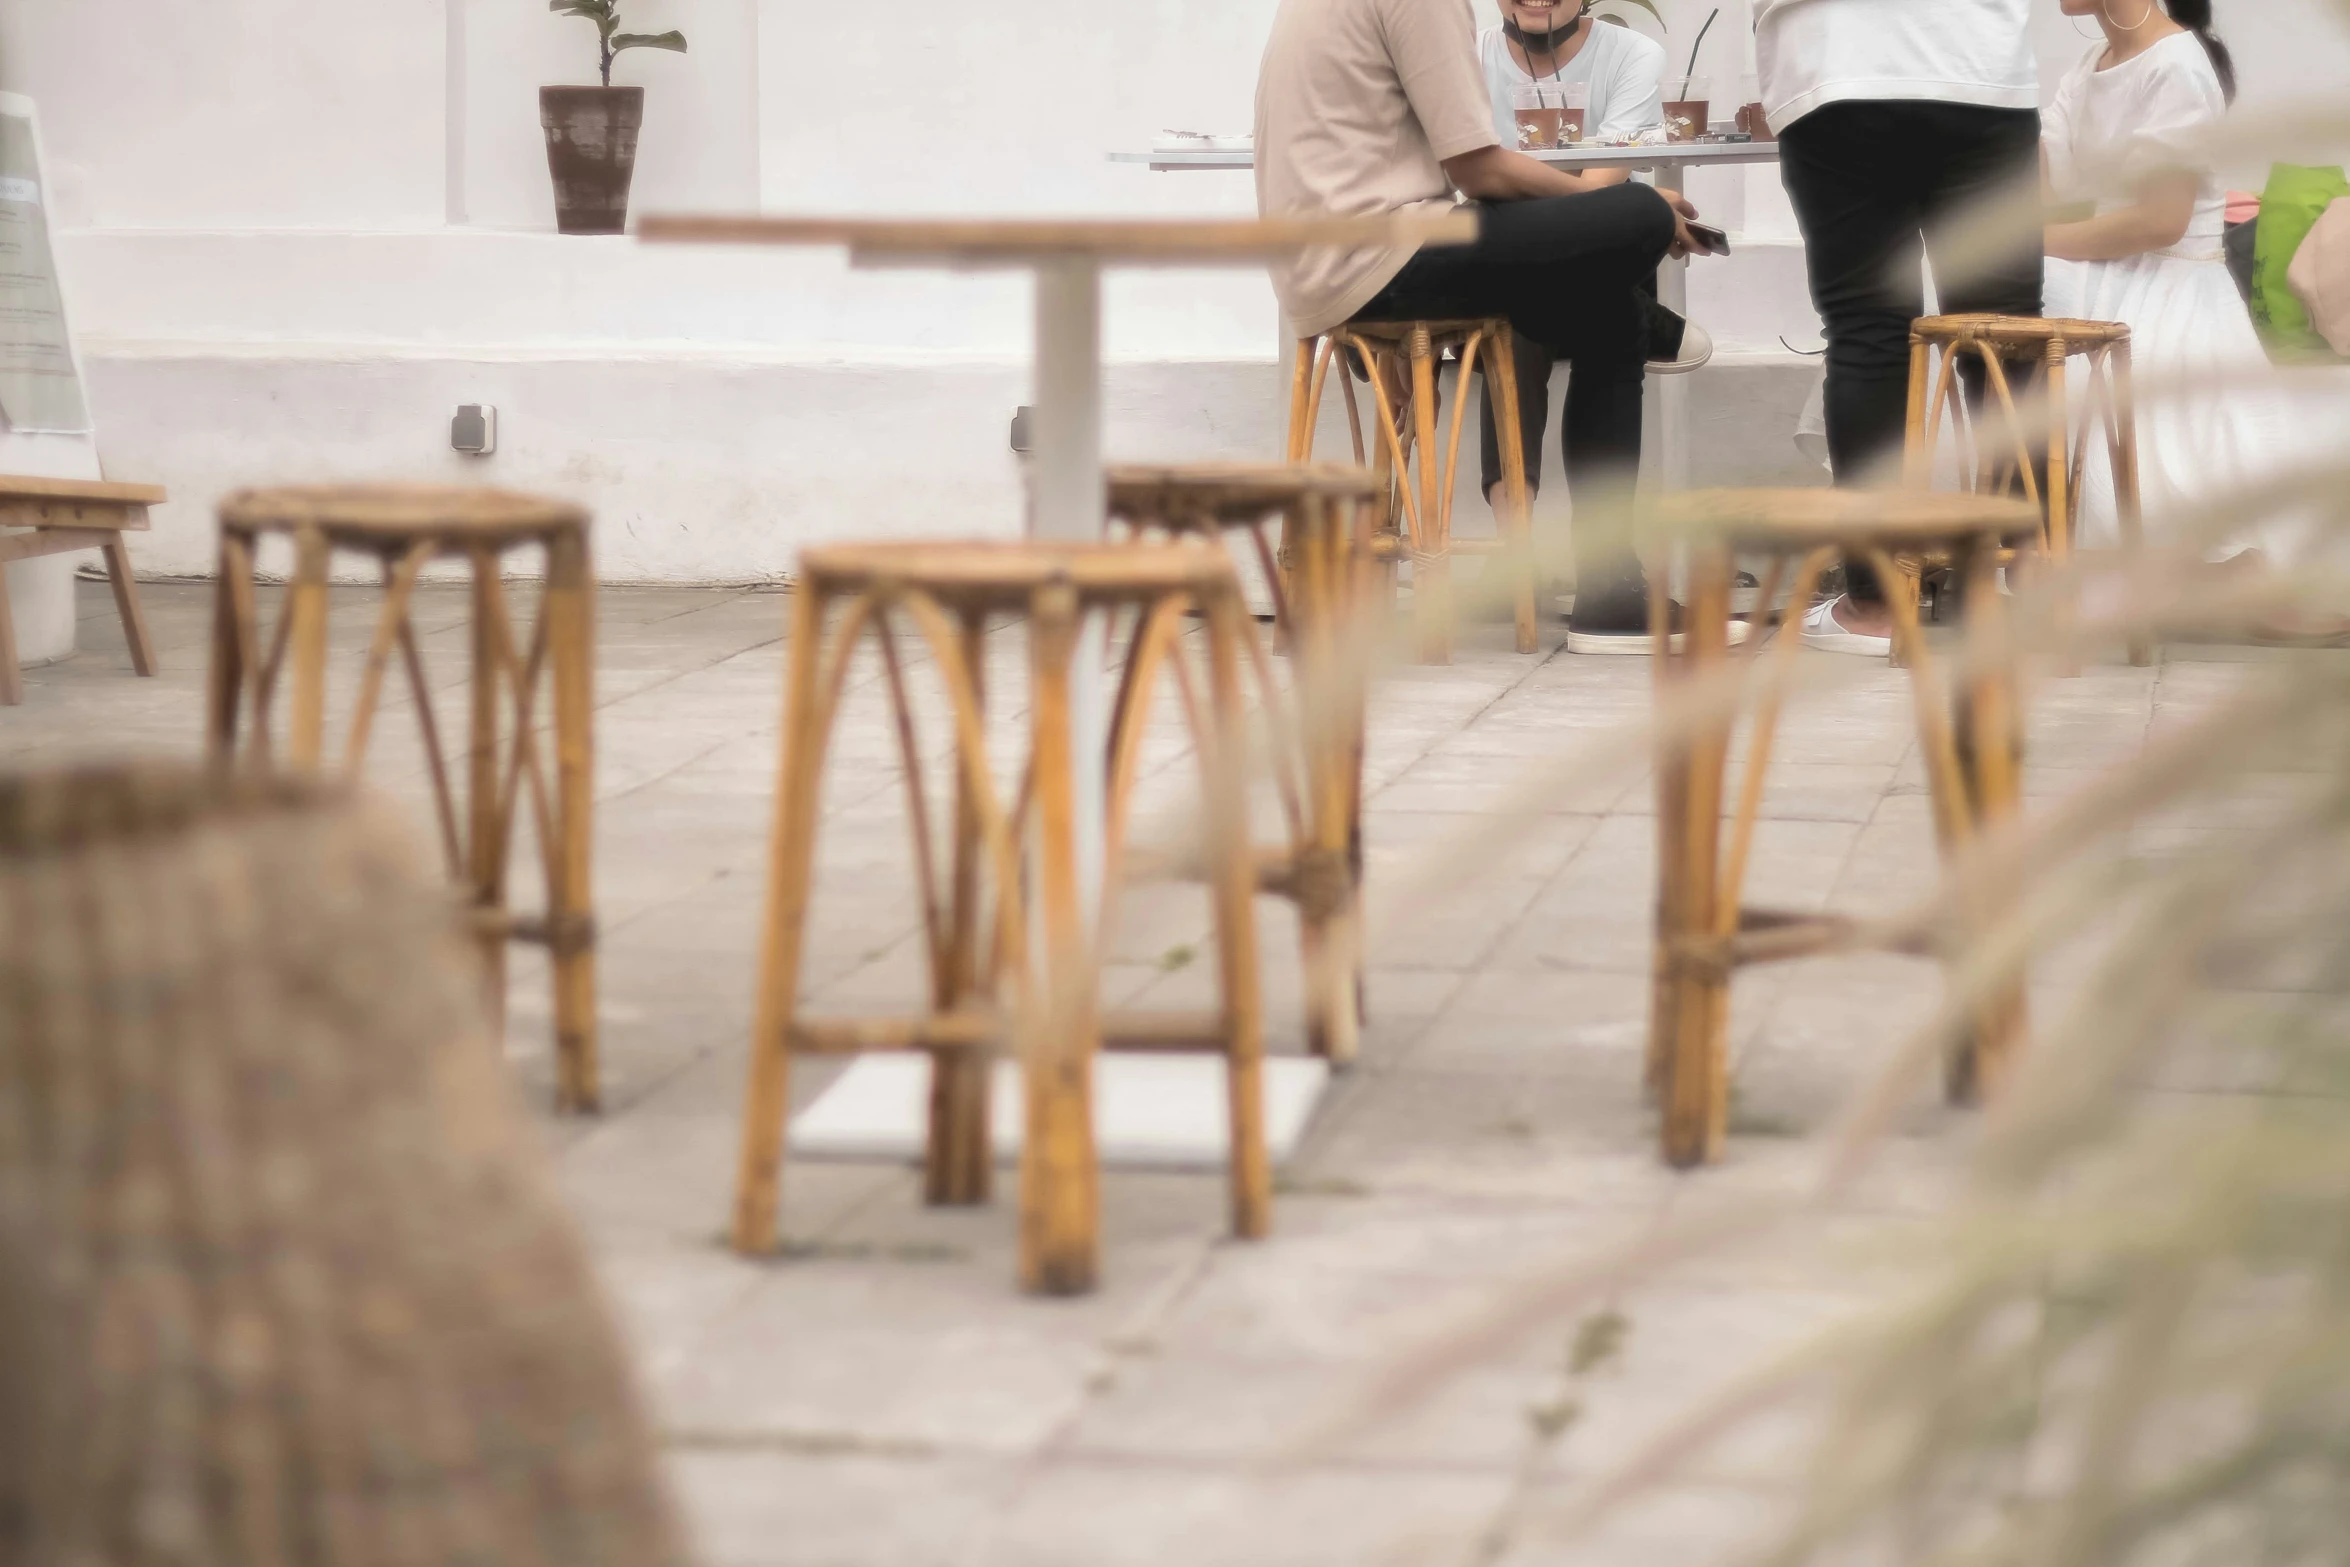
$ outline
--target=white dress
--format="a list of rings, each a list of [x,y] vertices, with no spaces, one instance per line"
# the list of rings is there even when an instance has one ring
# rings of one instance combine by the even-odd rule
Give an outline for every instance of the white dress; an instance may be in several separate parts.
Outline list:
[[[2141,494],[2149,539],[2163,540],[2166,523],[2191,524],[2195,512],[2307,458],[2294,414],[2224,263],[2224,192],[2207,173],[2185,236],[2164,250],[2108,262],[2047,261],[2046,314],[2129,324],[2137,386]],[[2130,203],[2142,178],[2165,167],[2193,166],[2195,141],[2227,111],[2221,85],[2199,40],[2183,32],[2108,70],[2095,68],[2102,45],[2068,72],[2042,118],[2050,181],[2059,202],[2097,201],[2103,211]],[[2101,442],[2093,438],[2082,478],[2080,538],[2092,547],[2116,542],[2116,508]],[[2215,539],[2207,554],[2219,559],[2250,546],[2290,554],[2274,526]],[[2078,419],[2086,395],[2077,360],[2071,388]]]

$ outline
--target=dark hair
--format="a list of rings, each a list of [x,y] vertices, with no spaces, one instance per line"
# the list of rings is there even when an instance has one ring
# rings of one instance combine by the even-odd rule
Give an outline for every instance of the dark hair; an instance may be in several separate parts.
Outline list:
[[[2165,0],[2166,10],[2173,21],[2193,32],[2208,55],[2222,87],[2225,100],[2232,105],[2237,95],[2237,80],[2231,53],[2223,42],[2211,32],[2211,0]]]

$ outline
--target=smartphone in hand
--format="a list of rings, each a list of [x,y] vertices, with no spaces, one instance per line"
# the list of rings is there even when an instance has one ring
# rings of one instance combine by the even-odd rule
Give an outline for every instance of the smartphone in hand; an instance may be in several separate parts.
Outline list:
[[[1726,233],[1718,227],[1690,220],[1687,225],[1690,233],[1704,248],[1705,253],[1711,255],[1729,255],[1731,248]]]

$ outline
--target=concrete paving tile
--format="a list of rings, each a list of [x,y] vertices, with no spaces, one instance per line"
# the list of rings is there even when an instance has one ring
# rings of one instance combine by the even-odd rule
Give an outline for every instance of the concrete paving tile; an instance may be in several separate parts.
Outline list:
[[[949,1567],[1010,1491],[1016,1478],[1009,1462],[981,1459],[866,1454],[816,1443],[735,1441],[672,1437],[666,1467],[690,1521],[702,1561],[710,1567]]]
[[[1697,1561],[1732,1560],[1768,1541],[1771,1529],[1789,1516],[1793,1504],[1784,1492],[1770,1488],[1702,1483],[1676,1483],[1657,1486],[1632,1498],[1594,1522],[1585,1523],[1577,1501],[1581,1486],[1552,1486],[1529,1498],[1510,1531],[1508,1548],[1496,1559],[1496,1567],[1681,1567]]]
[[[1867,1298],[1905,1278],[1902,1243],[1952,1200],[1982,1118],[1943,1107],[1930,1070],[1861,1175],[1796,1226],[1635,1285],[1605,1275],[1621,1247],[1713,1202],[1782,1202],[1817,1185],[1835,1110],[1937,1005],[1942,982],[1930,963],[1870,955],[1744,972],[1731,1002],[1735,1096],[1724,1159],[1686,1175],[1662,1167],[1640,1079],[1652,945],[1656,829],[1645,753],[1652,673],[1640,660],[1598,660],[1510,653],[1505,625],[1469,626],[1449,667],[1393,666],[1373,692],[1365,840],[1373,926],[1363,1061],[1334,1079],[1300,1154],[1279,1176],[1271,1238],[1232,1243],[1221,1176],[1108,1173],[1103,1182],[1104,1291],[1081,1302],[1032,1301],[1015,1290],[1016,1172],[983,1209],[926,1209],[913,1169],[886,1162],[791,1161],[784,1173],[784,1260],[750,1262],[724,1250],[778,762],[787,595],[740,591],[611,589],[600,595],[598,888],[607,1115],[539,1123],[668,1434],[682,1498],[719,1567],[1224,1563],[1680,1564],[1751,1536],[1794,1473],[1801,1423],[1762,1424],[1573,1542],[1555,1526],[1601,1464],[1809,1321],[1812,1301]],[[1941,874],[1904,672],[1820,658],[1785,716],[1746,893],[1755,905],[1891,910],[1930,895]],[[898,748],[874,652],[859,652],[832,744],[802,999],[815,1014],[914,1011],[924,986]],[[167,656],[162,679],[129,678],[103,585],[81,587],[88,651],[28,675],[28,703],[0,718],[0,759],[18,765],[104,746],[192,757],[200,746],[209,585],[153,583],[145,598]],[[1544,1270],[1572,1267],[1621,1293],[1632,1329],[1619,1361],[1579,1378],[1564,1369],[1577,1315],[1497,1347],[1421,1406],[1308,1468],[1265,1480],[1264,1460],[1313,1408]],[[2035,686],[2027,789],[2034,811],[2234,696],[2274,663],[2196,649],[2143,672],[2108,663]],[[1213,995],[1205,900],[1195,887],[1133,892],[1101,982],[1106,1006],[1202,1004]],[[2174,858],[2218,843],[2307,785],[2288,756],[2241,792],[2141,824],[2128,851]],[[1136,837],[1187,832],[1198,802],[1187,738],[1162,700],[1146,737]],[[551,1094],[551,1035],[544,955],[518,950],[510,967],[509,1066],[534,1112]],[[990,765],[1008,793],[1026,737],[1026,641],[1008,626],[987,638]],[[436,710],[450,734],[463,715],[468,635],[464,592],[433,582],[418,597]],[[366,775],[430,832],[426,767],[404,692],[391,690]],[[1271,1047],[1301,1045],[1294,912],[1269,898],[1256,908]],[[2111,929],[2089,929],[2034,965],[2034,1016],[2047,1019],[2085,981]],[[908,642],[925,772],[946,779],[949,737],[926,653]],[[2152,1061],[2150,1094],[2260,1090],[2258,1078]],[[376,589],[335,590],[334,645],[356,655]],[[1566,1425],[1528,1471],[1531,1405]],[[800,1104],[841,1069],[829,1061],[794,1070]],[[330,687],[338,715],[354,690],[347,656]],[[1512,1472],[1533,1476],[1514,1511]]]
[[[1360,1363],[1234,1357],[1206,1347],[1179,1355],[1140,1353],[1123,1355],[1056,1451],[1062,1456],[1084,1460],[1206,1462],[1240,1467],[1279,1462],[1300,1450],[1365,1397],[1366,1371]],[[1423,1400],[1369,1424],[1323,1451],[1324,1462],[1497,1470],[1517,1462],[1537,1438],[1534,1420],[1549,1377],[1526,1367],[1472,1369],[1447,1379]]]
[[[1508,1477],[1392,1469],[1364,1473],[1311,1471],[1264,1478],[1201,1471],[1192,1467],[1057,1463],[1028,1485],[967,1558],[972,1567],[1168,1567],[1214,1561],[1220,1567],[1422,1567],[1431,1562],[1464,1560],[1508,1494]]]

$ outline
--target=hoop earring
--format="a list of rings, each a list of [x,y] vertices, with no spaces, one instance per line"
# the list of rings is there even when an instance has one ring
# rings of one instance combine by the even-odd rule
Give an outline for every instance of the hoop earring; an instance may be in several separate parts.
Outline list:
[[[2110,13],[2111,0],[2100,0],[2101,13],[2108,24],[2119,31],[2133,33],[2149,25],[2157,9],[2157,0],[2145,0],[2145,9],[2138,23],[2125,26],[2112,17]]]

